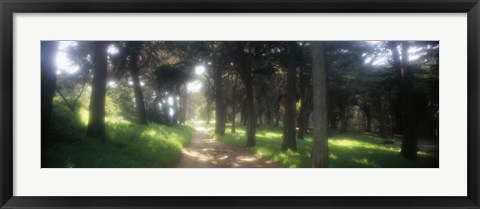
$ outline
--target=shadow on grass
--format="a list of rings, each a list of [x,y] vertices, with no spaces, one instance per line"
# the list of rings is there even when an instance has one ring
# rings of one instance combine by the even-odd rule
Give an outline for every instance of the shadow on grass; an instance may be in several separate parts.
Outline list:
[[[439,160],[438,153],[431,153],[419,152],[417,161],[409,161],[400,156],[400,141],[396,140],[393,144],[386,145],[382,144],[383,139],[377,137],[358,134],[336,134],[329,138],[330,163],[330,167],[335,168],[438,168],[439,164]],[[273,160],[287,167],[296,168],[309,168],[312,164],[311,158],[312,146],[312,140],[311,136],[305,137],[305,140],[297,140],[297,152],[281,150],[282,138],[282,130],[278,128],[258,127],[256,135],[256,146],[249,149],[256,154]],[[216,138],[228,144],[239,146],[245,146],[246,142],[244,126],[238,126],[235,134],[230,132],[229,128],[225,136]],[[208,128],[211,129],[212,125]]]
[[[49,139],[41,139],[51,141],[47,145],[42,147],[42,168],[63,168],[67,167],[84,168],[140,168],[173,167],[180,156],[182,147],[189,142],[193,129],[190,125],[176,126],[170,127],[156,124],[142,125],[138,125],[125,120],[108,118],[106,120],[106,127],[107,137],[105,140],[90,138],[86,137],[86,123],[85,112],[80,111],[81,114],[75,114],[62,105],[58,104],[54,104],[52,119],[52,137]]]

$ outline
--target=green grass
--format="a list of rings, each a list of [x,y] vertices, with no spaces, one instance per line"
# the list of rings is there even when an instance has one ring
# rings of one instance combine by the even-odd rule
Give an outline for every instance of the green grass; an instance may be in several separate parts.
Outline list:
[[[418,152],[418,160],[414,162],[404,159],[399,153],[400,151],[401,139],[392,139],[394,143],[389,145],[381,144],[385,139],[361,134],[334,134],[329,140],[329,153],[330,167],[335,168],[409,168],[418,167],[422,168],[439,167],[439,161],[438,153],[433,153]],[[256,146],[249,149],[256,154],[275,161],[286,167],[296,168],[301,167],[306,168],[311,166],[312,139],[309,135],[303,140],[297,140],[297,152],[281,150],[282,138],[282,130],[278,128],[258,127],[256,134]],[[216,136],[216,139],[235,146],[245,146],[246,142],[245,131],[245,126],[238,126],[235,133],[230,133],[229,127],[223,137]],[[431,148],[432,145],[426,144],[419,144],[420,150]],[[213,132],[214,124],[207,127]]]
[[[143,125],[139,125],[120,118],[106,117],[106,130],[107,136],[105,140],[90,138],[86,137],[86,123],[88,119],[88,112],[84,110],[74,113],[61,104],[54,103],[52,122],[52,136],[48,145],[42,147],[42,167],[51,168],[125,168],[146,168],[169,167],[174,166],[180,156],[182,147],[187,144],[190,140],[193,129],[191,125],[182,125],[170,127],[156,124]]]

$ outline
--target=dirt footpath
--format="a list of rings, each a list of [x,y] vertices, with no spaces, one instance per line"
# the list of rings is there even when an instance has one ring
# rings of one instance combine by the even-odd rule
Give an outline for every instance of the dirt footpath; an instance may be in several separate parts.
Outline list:
[[[270,160],[267,160],[255,155],[248,151],[246,147],[238,147],[225,144],[219,141],[216,141],[200,123],[195,123],[196,130],[192,136],[191,143],[182,149],[182,155],[176,167],[179,168],[277,168],[282,167]]]

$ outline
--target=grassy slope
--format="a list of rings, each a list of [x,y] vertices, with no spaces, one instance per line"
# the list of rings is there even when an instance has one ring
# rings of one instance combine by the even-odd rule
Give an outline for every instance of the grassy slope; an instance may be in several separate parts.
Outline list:
[[[86,137],[86,123],[88,115],[87,111],[81,111],[77,114],[72,112],[61,104],[54,104],[53,113],[53,131],[50,145],[42,148],[42,167],[52,167],[57,168],[68,167],[91,168],[139,168],[162,167],[171,167],[175,165],[181,153],[181,148],[189,142],[193,130],[191,126],[187,125],[170,127],[156,124],[151,124],[143,126],[120,119],[107,118],[106,122],[107,140],[101,140]]]
[[[419,159],[415,162],[407,161],[399,155],[401,142],[395,139],[393,145],[387,145],[381,144],[384,140],[377,137],[358,134],[336,134],[329,138],[330,160],[330,167],[337,168],[358,168],[365,167],[388,168],[430,167],[438,167],[439,163],[438,153],[434,154],[419,152]],[[287,167],[311,167],[311,160],[312,140],[311,136],[307,136],[304,140],[297,140],[298,153],[290,151],[286,152],[281,151],[282,135],[282,130],[278,128],[259,127],[256,133],[256,146],[250,149],[256,154],[276,161]],[[228,144],[239,146],[245,146],[246,142],[244,126],[239,126],[233,135],[228,128],[225,137],[215,137]],[[421,145],[421,149],[429,145]],[[209,126],[209,129],[213,130],[213,126]]]

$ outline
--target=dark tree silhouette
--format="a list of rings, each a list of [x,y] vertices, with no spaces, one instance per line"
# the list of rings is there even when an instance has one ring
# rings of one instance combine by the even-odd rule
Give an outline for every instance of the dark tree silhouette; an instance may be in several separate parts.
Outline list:
[[[100,41],[96,41],[94,47],[94,52],[93,61],[94,65],[92,83],[92,90],[90,102],[89,115],[89,120],[87,130],[87,135],[93,137],[105,139],[105,100],[106,90],[107,68],[107,50],[108,42]]]
[[[214,70],[214,75],[215,97],[216,119],[215,129],[215,133],[222,136],[225,135],[226,115],[226,106],[222,88],[223,84],[222,77],[223,71],[222,60],[222,54],[221,47],[224,47],[218,42],[213,42],[212,45],[212,57],[213,61],[212,63]]]
[[[253,59],[252,54],[254,49],[250,46],[245,46],[243,42],[238,42],[237,44],[239,56],[239,68],[240,72],[239,73],[242,79],[245,88],[246,94],[246,107],[247,115],[246,119],[247,131],[247,146],[251,147],[255,145],[256,121],[257,118],[256,115],[255,99],[253,81],[252,73],[253,67]]]
[[[52,108],[52,102],[55,95],[56,83],[56,72],[55,57],[57,51],[58,43],[54,41],[42,41],[41,44],[41,95],[41,134],[42,140],[48,141],[50,133],[50,128]]]
[[[313,154],[312,158],[313,167],[323,167],[325,168],[329,166],[328,155],[328,94],[327,96],[328,88],[327,77],[326,50],[326,42],[312,42],[312,66],[313,88],[313,133],[314,137],[313,142]]]
[[[185,124],[186,120],[187,110],[187,91],[185,83],[182,83],[178,85],[178,88],[179,96],[181,99],[179,103],[179,109],[178,120],[180,124]]]
[[[401,110],[403,119],[402,118],[403,124],[402,123],[403,131],[403,137],[401,149],[401,153],[406,159],[411,160],[417,160],[417,144],[416,127],[415,104],[414,95],[413,80],[413,76],[410,68],[409,59],[408,53],[409,45],[408,41],[403,41],[401,42],[391,42],[389,43],[393,58],[394,62],[394,67],[399,77]],[[401,51],[401,55],[398,51],[399,47]]]
[[[296,89],[296,81],[297,77],[296,72],[297,65],[296,64],[296,42],[287,42],[287,63],[286,84],[284,90],[284,106],[285,112],[284,117],[283,138],[282,149],[286,150],[290,149],[295,151],[297,150],[296,139],[296,127],[295,122],[296,109],[295,105]]]
[[[234,84],[232,90],[232,105],[231,122],[231,133],[235,133],[236,125],[236,118],[237,110],[236,112],[237,102],[237,94],[238,78],[238,74],[235,73],[234,76]]]
[[[302,70],[305,71],[300,73],[300,85],[299,83],[300,90],[301,106],[298,118],[298,139],[304,139],[304,135],[306,132],[308,128],[309,124],[309,116],[311,111],[312,105],[312,97],[311,74],[311,70],[304,69]]]
[[[136,110],[138,118],[138,123],[141,124],[147,124],[147,118],[145,106],[144,98],[141,85],[139,76],[138,59],[142,45],[142,44],[143,43],[139,42],[134,41],[136,42],[128,42],[128,46],[127,47],[129,55],[129,66],[128,66],[133,84],[135,97],[136,106]]]

